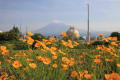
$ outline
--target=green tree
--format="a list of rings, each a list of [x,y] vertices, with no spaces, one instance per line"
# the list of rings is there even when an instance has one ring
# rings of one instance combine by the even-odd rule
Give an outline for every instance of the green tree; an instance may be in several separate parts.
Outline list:
[[[32,36],[31,36],[34,40],[38,40],[41,41],[42,39],[46,39],[45,38],[42,34],[38,33],[36,33]]]
[[[19,34],[20,34],[20,32],[18,28],[19,27],[14,26],[13,27],[9,32],[13,32]]]
[[[18,28],[18,27],[13,26],[13,28],[9,31],[1,33],[0,34],[0,41],[4,41],[17,40],[20,38],[20,32]]]
[[[14,26],[13,27],[9,32],[9,36],[10,40],[18,40],[20,37],[20,32],[18,28],[19,27]]]
[[[4,33],[0,33],[0,41],[8,41],[9,39],[9,33],[7,32],[2,32]]]
[[[120,42],[120,33],[118,32],[112,32],[110,36],[113,37],[117,37]]]

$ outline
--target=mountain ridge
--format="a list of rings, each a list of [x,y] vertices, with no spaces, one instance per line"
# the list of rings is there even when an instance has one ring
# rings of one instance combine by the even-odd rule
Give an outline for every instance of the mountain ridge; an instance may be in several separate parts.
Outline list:
[[[40,33],[44,35],[45,36],[57,36],[61,34],[61,32],[66,32],[70,27],[70,26],[63,23],[51,23],[46,26],[42,28],[38,29],[32,32],[35,33]],[[106,34],[107,38],[110,34],[110,32],[100,31],[95,31],[91,30],[90,35],[91,33],[91,37],[95,37],[97,34]],[[86,36],[87,31],[82,29],[78,29],[78,30],[80,34],[80,36]]]

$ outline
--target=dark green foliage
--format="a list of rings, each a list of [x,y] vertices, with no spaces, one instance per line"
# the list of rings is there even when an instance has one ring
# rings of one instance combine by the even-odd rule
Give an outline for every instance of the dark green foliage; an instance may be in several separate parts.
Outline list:
[[[9,32],[9,40],[18,40],[20,37],[21,36],[17,33],[13,32]]]
[[[42,35],[43,34],[38,33],[35,33],[32,37],[31,35],[32,39],[40,41],[43,41],[41,40],[46,38]],[[35,48],[36,41],[35,41],[32,46],[32,49],[36,49]]]
[[[117,37],[119,42],[120,40],[120,33],[118,32],[112,32],[110,36],[113,37]]]
[[[67,36],[68,37],[64,37],[61,39],[66,41],[69,40],[73,40],[71,38]],[[80,38],[73,41],[85,40],[83,37],[79,37]]]
[[[8,32],[11,32],[19,34],[20,32],[17,26],[16,28],[15,26]]]
[[[64,37],[61,39],[67,41],[68,40],[72,40],[68,37]],[[75,41],[82,40],[86,40],[82,37],[81,37],[77,40],[73,40]]]
[[[17,50],[25,50],[29,49],[29,45],[28,44],[24,42],[18,41],[19,42],[14,42],[14,48],[12,49]]]
[[[100,41],[96,41],[91,45],[96,45],[94,46],[101,45],[106,45],[107,46],[111,43],[103,41],[99,40]]]
[[[70,39],[67,37],[64,37],[61,39],[66,41]]]
[[[4,33],[0,33],[0,41],[8,41],[9,39],[9,33],[7,32],[2,32]]]
[[[45,38],[42,34],[38,33],[35,33],[32,37],[31,35],[32,39],[41,41],[42,39],[46,39]]]
[[[13,50],[25,50],[29,49],[29,44],[28,44],[25,42],[13,40],[11,41],[0,41],[0,47],[1,45],[4,46],[2,45],[6,46],[10,51],[10,49]],[[11,46],[8,45],[11,44]]]
[[[0,41],[5,41],[18,40],[20,37],[20,32],[18,28],[14,26],[11,30],[6,32],[0,33]]]

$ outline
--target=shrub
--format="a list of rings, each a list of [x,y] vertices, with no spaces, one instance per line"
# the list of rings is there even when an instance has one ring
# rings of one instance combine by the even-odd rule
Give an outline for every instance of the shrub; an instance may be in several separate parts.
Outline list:
[[[0,41],[5,41],[18,40],[20,37],[20,33],[18,28],[14,26],[13,29],[9,30],[11,31],[0,33]]]
[[[103,41],[99,40],[100,41],[96,41],[91,44],[96,46],[99,45],[106,45],[107,46],[111,43]]]
[[[120,40],[120,33],[118,32],[112,32],[110,36],[113,37],[117,37],[119,42]]]
[[[41,41],[42,39],[46,39],[45,38],[42,34],[38,33],[36,33],[32,36],[31,36],[34,40],[38,40]]]
[[[25,50],[29,49],[29,45],[26,43],[18,41],[19,42],[14,42],[14,48],[12,49],[19,50]]]

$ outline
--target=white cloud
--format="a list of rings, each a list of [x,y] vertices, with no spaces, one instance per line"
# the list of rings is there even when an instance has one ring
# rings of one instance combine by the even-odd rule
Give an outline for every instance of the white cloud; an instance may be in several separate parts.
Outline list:
[[[56,19],[51,22],[55,23],[61,23],[61,21]]]

